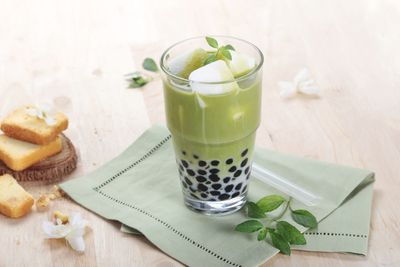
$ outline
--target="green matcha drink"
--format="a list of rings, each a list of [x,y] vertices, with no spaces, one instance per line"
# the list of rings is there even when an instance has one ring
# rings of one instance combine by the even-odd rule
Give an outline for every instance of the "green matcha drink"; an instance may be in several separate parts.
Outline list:
[[[245,204],[254,146],[255,133],[260,121],[261,93],[261,69],[263,61],[262,54],[254,45],[238,39],[226,37],[214,37],[207,40],[202,36],[184,41],[173,46],[164,53],[161,60],[161,65],[164,72],[163,79],[165,105],[167,124],[173,138],[176,159],[186,205],[195,210],[208,214],[225,214],[233,212],[239,209]]]

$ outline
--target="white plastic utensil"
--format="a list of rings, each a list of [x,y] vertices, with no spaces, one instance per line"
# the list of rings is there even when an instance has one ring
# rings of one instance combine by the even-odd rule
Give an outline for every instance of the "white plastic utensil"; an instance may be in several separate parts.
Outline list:
[[[318,201],[321,198],[304,189],[282,177],[271,171],[262,167],[259,165],[253,162],[252,167],[252,175],[259,180],[277,189],[299,201],[308,206],[313,206],[317,205]]]

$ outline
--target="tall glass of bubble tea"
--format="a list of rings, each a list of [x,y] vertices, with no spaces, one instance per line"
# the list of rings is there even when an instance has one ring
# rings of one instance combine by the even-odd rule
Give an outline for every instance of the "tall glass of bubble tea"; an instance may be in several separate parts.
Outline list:
[[[177,165],[185,203],[190,209],[206,214],[227,214],[235,212],[245,205],[247,199],[256,131],[260,122],[262,70],[263,56],[260,50],[250,42],[236,38],[224,36],[191,38],[177,43],[168,48],[161,57],[161,64],[167,125],[172,135]]]

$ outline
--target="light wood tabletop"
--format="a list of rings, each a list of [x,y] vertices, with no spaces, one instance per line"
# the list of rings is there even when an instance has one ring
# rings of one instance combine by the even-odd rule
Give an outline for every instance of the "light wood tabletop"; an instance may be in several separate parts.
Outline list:
[[[162,52],[173,43],[192,36],[216,34],[238,36],[255,44],[264,52],[265,60],[263,81],[262,122],[258,131],[257,144],[272,149],[314,159],[370,169],[376,173],[368,256],[334,253],[294,252],[291,257],[278,255],[263,266],[400,266],[400,210],[397,206],[400,199],[400,33],[400,2],[395,0],[279,1],[182,1],[145,1],[123,0],[105,1],[91,0],[83,1],[22,0],[18,1],[2,1],[0,11],[0,116],[25,103],[49,101],[69,116],[70,126],[66,133],[79,151],[78,169],[68,179],[90,172],[120,153],[151,125],[164,122],[162,85],[159,77],[141,89],[128,89],[124,74],[141,69],[141,61],[146,57],[159,58]],[[22,219],[12,220],[0,215],[0,266],[182,266],[177,261],[162,252],[144,238],[121,233],[118,223],[107,221],[65,198],[53,202],[49,212],[32,212]],[[57,209],[66,212],[77,211],[90,221],[91,230],[85,235],[86,251],[82,254],[76,253],[61,241],[44,239],[40,225]],[[289,100],[280,99],[277,81],[291,80],[302,67],[308,67],[322,91],[319,98],[296,97]],[[50,189],[52,185],[31,182],[21,184],[35,196]]]

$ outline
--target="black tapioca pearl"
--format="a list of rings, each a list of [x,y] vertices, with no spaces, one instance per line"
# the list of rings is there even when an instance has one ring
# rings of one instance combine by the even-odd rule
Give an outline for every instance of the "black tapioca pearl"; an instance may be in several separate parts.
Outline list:
[[[196,180],[200,183],[207,181],[205,180],[207,179],[203,176],[196,176]]]
[[[182,154],[185,155],[186,155],[186,151],[182,150]]]
[[[231,179],[231,177],[227,177],[223,179],[224,184],[225,183],[228,183]]]
[[[193,188],[191,187],[190,187],[189,186],[190,191],[194,193],[197,191]]]
[[[229,172],[235,172],[237,170],[236,166],[231,166],[233,167],[229,168]]]
[[[187,188],[188,187],[186,183],[182,181],[182,185],[186,190]]]
[[[207,185],[211,184],[211,181],[207,181],[206,183]]]
[[[249,165],[245,170],[245,172],[244,170],[245,174],[248,174],[250,170],[250,169]]]
[[[233,159],[231,158],[228,159],[224,162],[229,165],[233,163]]]
[[[235,197],[239,196],[240,192],[234,192],[236,193],[232,194],[231,198],[235,198]]]
[[[241,154],[242,157],[246,156],[247,152],[248,154],[248,149],[245,149]]]
[[[189,166],[188,162],[184,160],[181,160],[182,165],[186,168]]]
[[[202,167],[206,166],[207,164],[208,163],[202,160],[201,159],[198,163],[199,166]]]
[[[234,174],[234,177],[239,177],[241,175],[242,171],[241,170],[237,170]]]
[[[211,174],[210,176],[209,174],[209,179],[214,182],[218,182],[220,179],[220,177],[216,174]]]
[[[225,191],[227,192],[231,192],[234,186],[233,185],[229,185],[225,187]]]
[[[246,179],[247,181],[250,177],[250,173],[248,173],[246,177]]]
[[[186,176],[184,179],[187,185],[188,184],[190,186],[193,184]]]
[[[192,169],[188,169],[186,170],[187,172],[190,176],[194,176],[195,174],[195,173]]]
[[[240,183],[235,186],[235,190],[239,190],[238,191],[242,188],[242,183]]]
[[[212,196],[216,196],[220,195],[220,192],[218,191],[210,191],[210,193]]]
[[[246,158],[241,162],[240,166],[242,167],[246,166],[247,162],[248,162],[248,158]]]
[[[242,190],[241,193],[242,193],[246,192],[247,188],[247,185],[245,185]]]
[[[212,188],[216,190],[220,189],[222,186],[221,184],[214,184],[210,186],[212,187]]]
[[[184,171],[184,166],[180,164],[179,167],[181,171]]]
[[[230,195],[228,194],[222,194],[218,196],[218,199],[221,200],[225,200],[229,199]]]
[[[208,173],[204,170],[200,169],[196,172],[200,175],[205,175]]]
[[[201,197],[203,198],[207,198],[209,196],[205,193],[201,193]]]
[[[198,184],[198,190],[203,191],[204,192],[208,190],[208,187],[206,185],[202,184]]]
[[[217,160],[212,160],[211,163],[212,166],[218,166],[219,165],[219,161]]]
[[[200,157],[195,154],[193,154],[193,158],[198,159],[200,159],[198,158]]]
[[[215,168],[211,169],[208,171],[213,174],[215,174],[219,173],[220,170]]]

